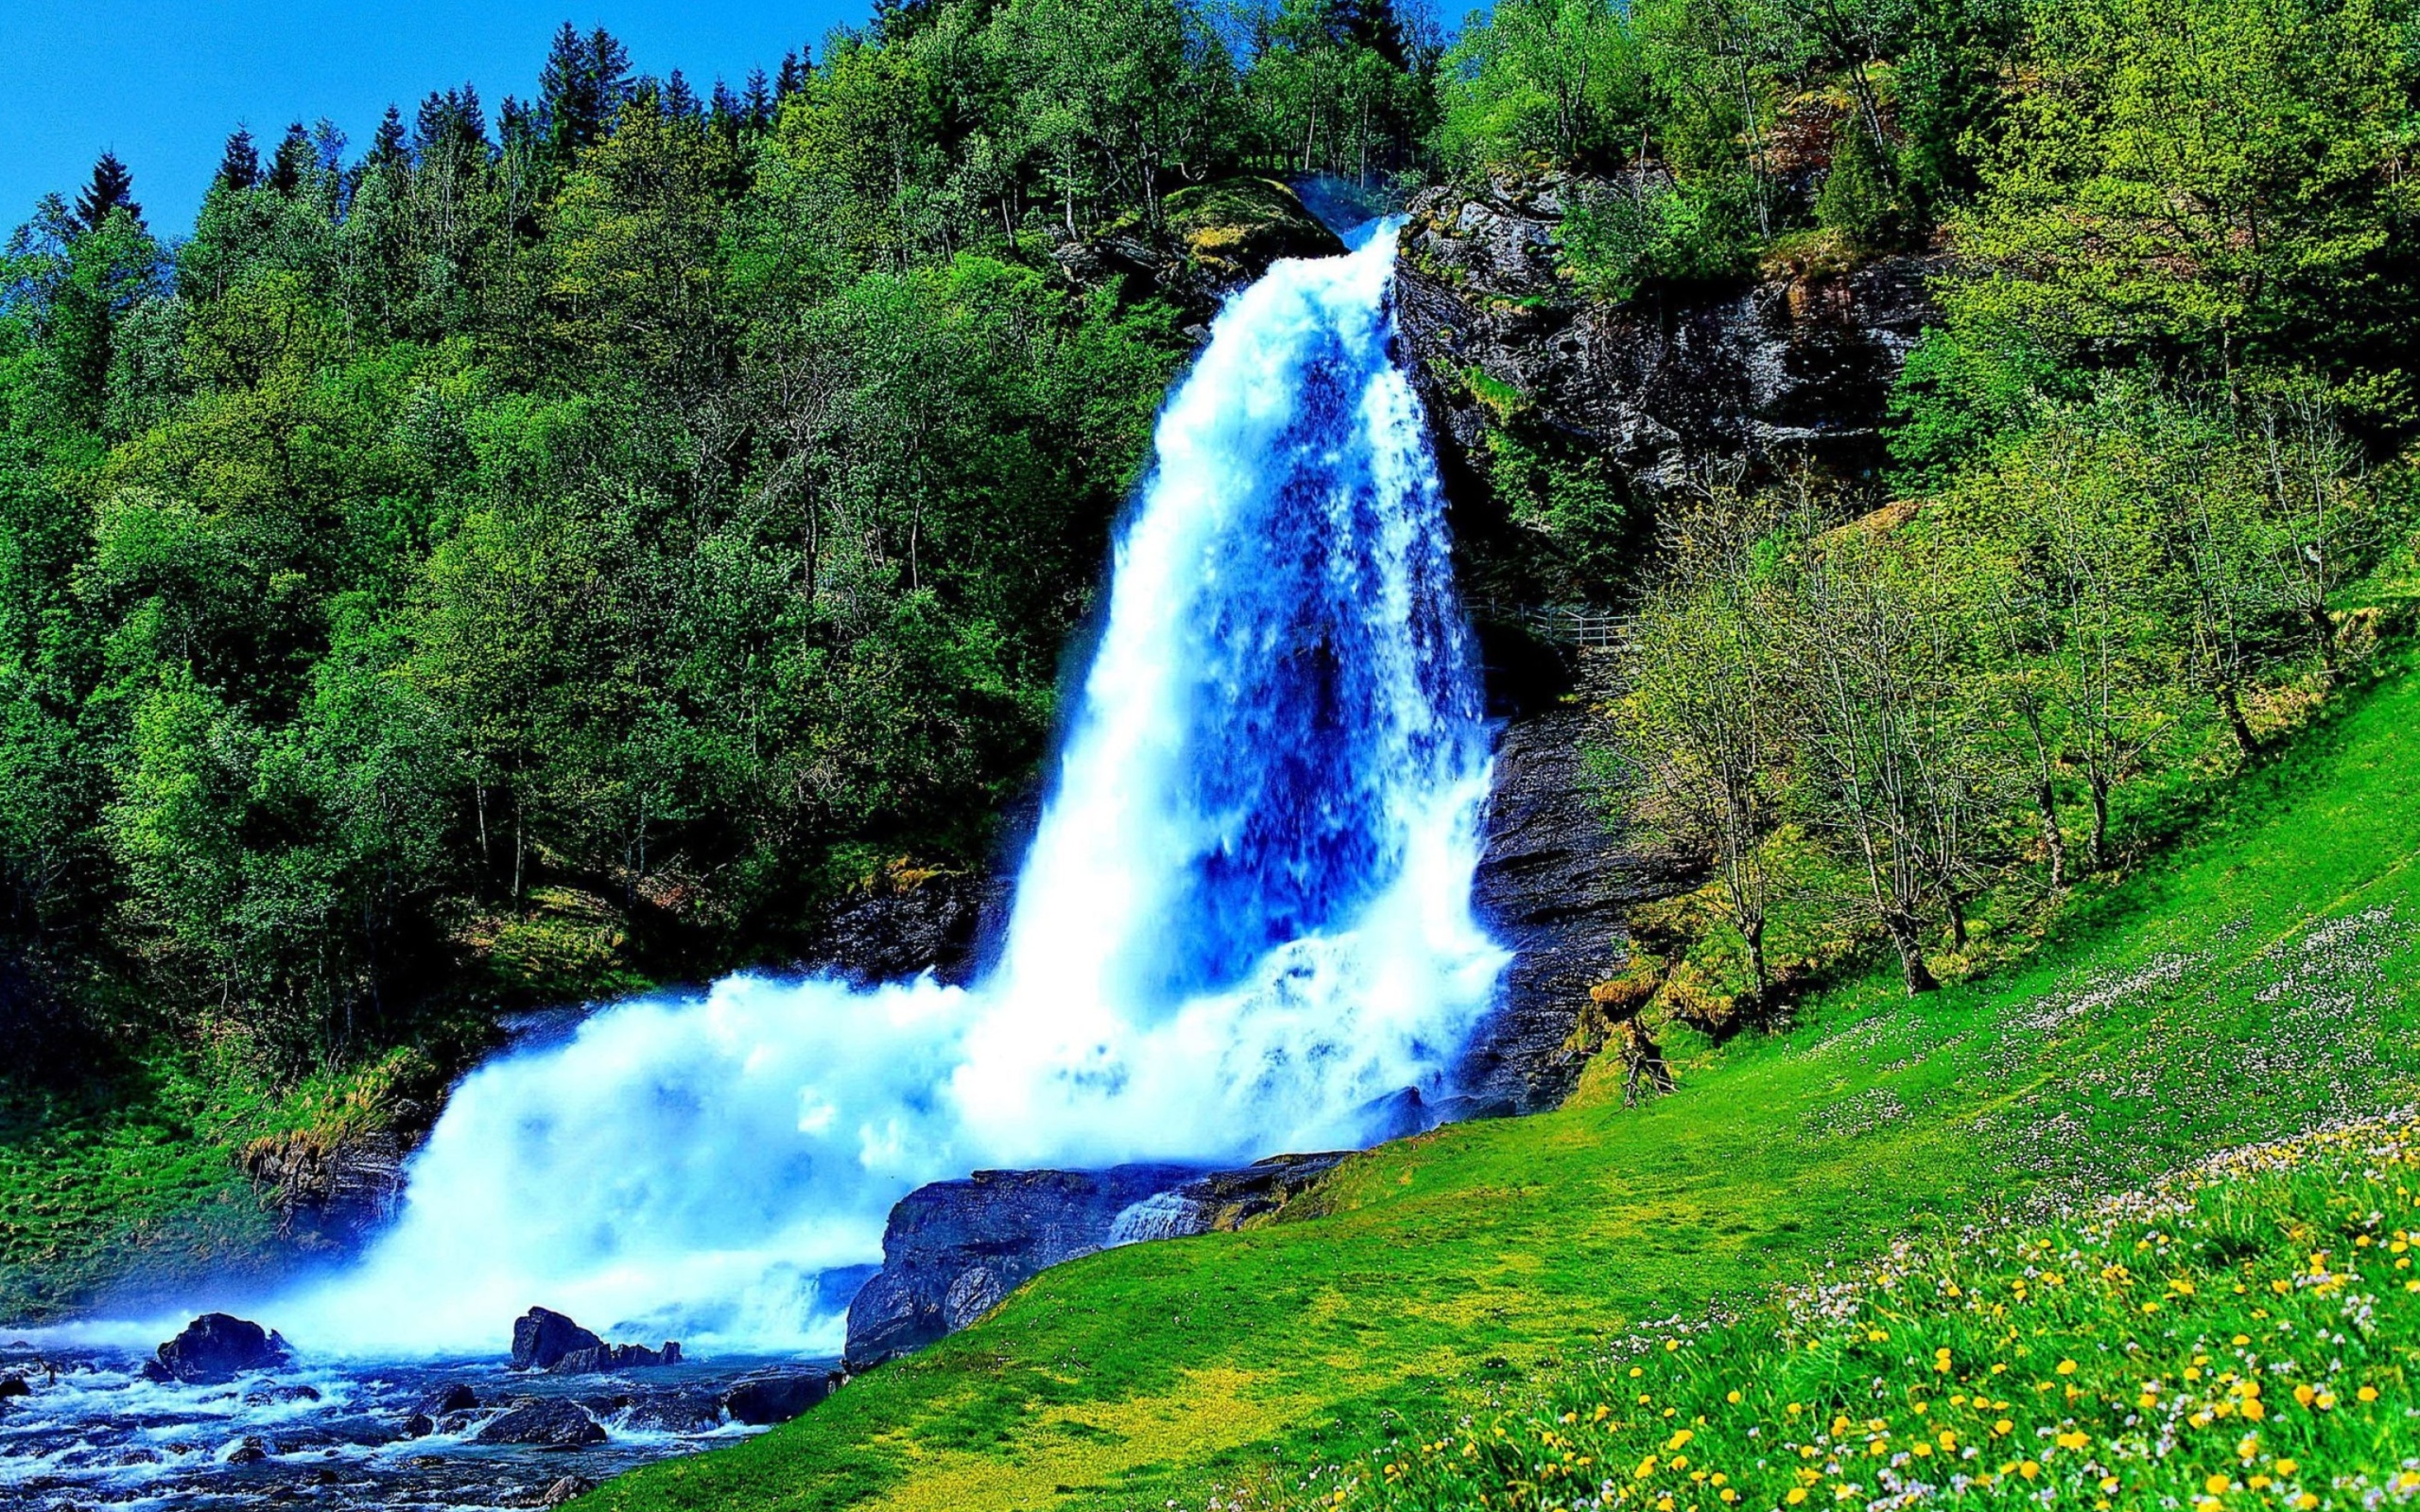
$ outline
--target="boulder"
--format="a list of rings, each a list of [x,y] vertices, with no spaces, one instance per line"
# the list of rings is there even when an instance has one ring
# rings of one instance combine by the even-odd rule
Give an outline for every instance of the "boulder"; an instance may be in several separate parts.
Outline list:
[[[833,1372],[812,1368],[757,1372],[735,1383],[724,1395],[721,1405],[734,1420],[751,1426],[772,1426],[791,1420],[828,1397],[838,1381]]]
[[[245,1405],[257,1406],[286,1404],[299,1401],[316,1402],[321,1400],[321,1393],[316,1388],[307,1384],[257,1387],[246,1392],[242,1399]]]
[[[437,1431],[437,1423],[427,1413],[414,1413],[406,1418],[401,1427],[402,1435],[407,1439],[417,1439],[430,1435]]]
[[[596,1488],[596,1483],[576,1475],[562,1476],[552,1483],[539,1500],[537,1505],[542,1508],[555,1508],[565,1504]]]
[[[285,1362],[289,1353],[283,1338],[255,1323],[215,1312],[199,1316],[175,1338],[158,1346],[156,1361],[144,1373],[152,1380],[169,1379],[187,1383],[225,1382],[243,1372],[271,1367]]]
[[[0,1400],[29,1396],[31,1388],[22,1374],[9,1374],[0,1377]]]
[[[439,1386],[420,1399],[411,1409],[413,1413],[435,1417],[446,1414],[475,1410],[480,1405],[475,1392],[468,1383],[454,1382]]]
[[[1104,1248],[1113,1221],[1129,1205],[1199,1175],[1198,1168],[1139,1163],[1099,1171],[978,1172],[970,1178],[934,1183],[912,1192],[893,1208],[886,1227],[883,1268],[858,1291],[849,1306],[846,1352],[851,1372],[927,1345],[972,1323],[1031,1276],[1053,1264]]]
[[[258,1463],[268,1458],[268,1449],[261,1438],[248,1435],[221,1456],[221,1462],[230,1466]]]
[[[515,1370],[548,1370],[572,1351],[598,1349],[604,1341],[567,1316],[542,1307],[533,1307],[514,1323],[510,1365]]]
[[[473,1441],[484,1445],[513,1445],[562,1449],[579,1448],[606,1441],[607,1434],[590,1414],[578,1403],[559,1399],[525,1399],[484,1425]]]
[[[689,1435],[710,1433],[722,1425],[722,1402],[711,1395],[693,1392],[642,1392],[625,1400],[620,1408],[623,1423],[632,1430]]]
[[[668,1340],[660,1351],[636,1345],[598,1345],[570,1350],[544,1367],[547,1373],[566,1375],[600,1373],[623,1369],[658,1367],[682,1364],[681,1345]]]

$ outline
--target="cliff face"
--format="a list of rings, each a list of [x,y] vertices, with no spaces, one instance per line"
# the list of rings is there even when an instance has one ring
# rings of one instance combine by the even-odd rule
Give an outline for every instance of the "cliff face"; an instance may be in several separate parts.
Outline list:
[[[1881,461],[1878,434],[1892,385],[1932,310],[1927,284],[1940,264],[1930,256],[1893,255],[1837,271],[1777,271],[1732,288],[1648,295],[1615,305],[1579,300],[1556,271],[1554,235],[1584,180],[1497,180],[1477,193],[1440,186],[1416,198],[1403,232],[1399,322],[1442,444],[1466,453],[1478,444],[1491,414],[1475,377],[1512,391],[1581,446],[1611,459],[1634,493],[1651,499],[1680,486],[1692,460],[1724,456],[1768,467],[1803,457],[1841,472],[1863,472]]]
[[[1614,588],[1539,520],[1513,518],[1517,504],[1495,496],[1488,470],[1489,432],[1513,426],[1525,446],[1547,437],[1561,465],[1608,479],[1629,521],[1622,559],[1634,561],[1656,506],[1706,462],[1740,467],[1751,480],[1805,461],[1839,478],[1870,475],[1884,460],[1880,439],[1891,389],[1933,309],[1927,290],[1939,260],[1901,254],[1829,270],[1784,267],[1731,287],[1652,294],[1616,304],[1582,300],[1557,272],[1555,237],[1566,209],[1592,187],[1585,180],[1506,178],[1475,191],[1438,187],[1415,199],[1402,233],[1397,289],[1399,329],[1452,491],[1459,550],[1485,650],[1491,702],[1505,719],[1475,904],[1497,939],[1515,951],[1499,1006],[1456,1068],[1457,1089],[1480,1108],[1549,1108],[1569,1091],[1581,1064],[1564,1047],[1590,987],[1619,971],[1630,951],[1623,919],[1632,906],[1696,885],[1686,868],[1608,827],[1611,803],[1585,759],[1601,655],[1551,645],[1526,632],[1495,595],[1602,598]]]

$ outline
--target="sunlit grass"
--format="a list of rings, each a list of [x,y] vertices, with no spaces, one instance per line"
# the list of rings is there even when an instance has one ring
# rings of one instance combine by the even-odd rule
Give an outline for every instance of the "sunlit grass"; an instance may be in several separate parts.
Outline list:
[[[2413,1366],[2420,1364],[2420,1125],[2366,1124],[2232,1154],[2150,1188],[2041,1222],[1906,1241],[1711,1328],[1642,1331],[1514,1411],[1471,1417],[1346,1468],[1321,1503],[1403,1511],[1634,1507],[1687,1512],[1737,1507],[1937,1504],[2014,1492],[2090,1508],[2367,1505],[2420,1493]]]

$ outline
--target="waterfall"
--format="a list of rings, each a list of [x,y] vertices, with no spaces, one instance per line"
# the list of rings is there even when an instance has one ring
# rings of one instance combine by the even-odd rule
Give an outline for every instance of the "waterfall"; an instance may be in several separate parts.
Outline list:
[[[1435,1091],[1455,1051],[1488,1006],[1505,959],[1469,907],[1490,757],[1467,632],[1454,599],[1439,482],[1420,409],[1392,350],[1392,225],[1347,257],[1283,263],[1230,301],[1157,422],[1154,466],[1117,538],[1105,624],[1067,720],[1044,811],[1020,873],[996,967],[964,990],[921,979],[857,992],[834,982],[735,975],[695,996],[642,998],[593,1015],[567,1040],[494,1059],[465,1078],[410,1172],[405,1211],[358,1264],[281,1302],[274,1317],[298,1346],[363,1353],[493,1349],[515,1314],[535,1303],[652,1337],[795,1349],[837,1343],[837,1309],[815,1296],[819,1272],[876,1258],[888,1208],[913,1186],[983,1167],[1227,1160],[1356,1143],[1376,1135],[1371,1105],[1409,1086]]]

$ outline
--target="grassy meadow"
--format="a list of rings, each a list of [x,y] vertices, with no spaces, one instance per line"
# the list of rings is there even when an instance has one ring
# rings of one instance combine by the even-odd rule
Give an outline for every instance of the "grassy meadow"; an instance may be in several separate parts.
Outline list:
[[[2001,1226],[2156,1181],[2224,1149],[2397,1106],[2420,1071],[2420,907],[2411,864],[2420,853],[2420,679],[2400,669],[2345,698],[2285,754],[2200,799],[2172,851],[2131,874],[2078,889],[2036,941],[2002,941],[2004,964],[1912,1004],[1883,969],[1803,1003],[1793,1030],[1678,1057],[1679,1091],[1634,1108],[1597,1076],[1557,1113],[1447,1128],[1368,1153],[1267,1228],[1108,1252],[1046,1272],[968,1332],[862,1378],[804,1419],[743,1446],[617,1479],[595,1495],[598,1508],[1117,1507],[1368,1500],[1471,1506],[1482,1483],[1411,1480],[1390,1491],[1381,1467],[1507,1412],[1506,1430],[1599,1400],[1604,1361],[1675,1330],[1769,1305],[1774,1288],[1876,1264],[1962,1264],[1990,1277],[2059,1231],[2018,1229],[1958,1261],[1889,1262],[1894,1243]],[[1959,1378],[1979,1367],[1966,1315],[1940,1312],[1857,1348],[1895,1360],[1948,1343]],[[2242,1265],[2265,1285],[2283,1275],[2274,1244],[2257,1252],[2208,1251],[2190,1268],[2125,1263],[2154,1284]],[[2144,1378],[2232,1368],[2167,1359],[2236,1349],[2164,1339]],[[2003,1414],[2038,1467],[2054,1462],[2032,1439],[2050,1403]],[[1785,1482],[1725,1466],[1734,1490],[1789,1505]],[[2138,1366],[2097,1357],[2083,1388],[2106,1395]],[[2317,1484],[2255,1456],[2271,1487]],[[1805,1361],[1841,1360],[1854,1336],[1836,1332]],[[1639,1428],[1624,1405],[1621,1454],[1665,1421]],[[1771,1387],[1824,1401],[1792,1372]],[[1616,1452],[1613,1429],[1574,1458]],[[1991,1398],[2034,1391],[2031,1374]]]

